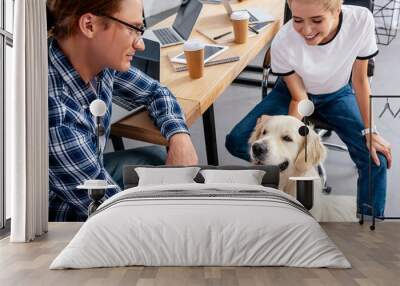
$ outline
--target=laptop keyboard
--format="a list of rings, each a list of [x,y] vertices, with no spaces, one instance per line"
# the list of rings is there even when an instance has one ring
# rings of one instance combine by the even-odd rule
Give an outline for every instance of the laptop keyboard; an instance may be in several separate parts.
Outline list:
[[[170,28],[164,28],[162,29],[153,30],[154,33],[163,45],[173,43],[179,42],[182,41],[171,32]]]
[[[119,96],[113,95],[112,98],[112,102],[125,109],[128,111],[132,111],[134,109],[138,107],[138,106],[134,104],[134,103],[123,98]]]

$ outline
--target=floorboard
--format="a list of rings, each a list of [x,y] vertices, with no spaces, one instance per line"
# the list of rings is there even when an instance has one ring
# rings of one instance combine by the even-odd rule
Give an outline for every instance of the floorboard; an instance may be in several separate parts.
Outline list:
[[[399,286],[398,276],[400,272],[400,223],[394,222],[382,222],[377,224],[377,231],[370,231],[368,224],[361,226],[355,223],[326,223],[321,225],[329,236],[343,252],[354,268],[348,270],[336,269],[315,269],[280,267],[133,267],[51,271],[47,269],[51,262],[59,252],[63,249],[80,227],[81,223],[50,223],[49,233],[29,244],[10,244],[8,238],[0,240],[0,285],[4,286],[31,285],[57,285],[61,286],[92,285],[180,286],[180,285],[207,286],[225,285],[230,286],[298,285],[311,286],[325,285],[368,286]]]

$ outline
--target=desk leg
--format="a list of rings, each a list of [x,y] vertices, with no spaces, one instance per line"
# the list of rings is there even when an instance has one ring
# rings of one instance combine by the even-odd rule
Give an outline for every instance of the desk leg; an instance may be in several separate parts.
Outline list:
[[[110,134],[111,141],[112,139],[112,144],[114,148],[115,151],[121,151],[125,150],[122,138],[117,136],[111,135]]]
[[[218,165],[218,161],[217,142],[216,137],[215,122],[213,105],[211,105],[203,115],[203,124],[205,140],[207,157],[207,161],[209,165],[213,165],[217,166]]]

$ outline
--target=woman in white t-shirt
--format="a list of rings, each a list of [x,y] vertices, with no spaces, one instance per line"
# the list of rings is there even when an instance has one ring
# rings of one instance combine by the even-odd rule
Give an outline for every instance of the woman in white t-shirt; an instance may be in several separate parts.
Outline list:
[[[378,54],[375,35],[375,28],[373,15],[368,9],[358,6],[342,5],[342,0],[287,0],[292,13],[292,19],[282,27],[272,42],[271,51],[271,64],[272,72],[280,77],[274,89],[236,125],[226,139],[226,146],[230,153],[242,159],[249,160],[249,152],[248,139],[259,117],[264,114],[271,115],[279,115],[288,114],[301,119],[301,115],[297,111],[298,103],[303,99],[309,98],[315,104],[315,111],[321,119],[330,125],[347,146],[351,157],[358,169],[359,176],[357,185],[358,191],[358,213],[370,214],[371,210],[363,205],[369,203],[368,188],[369,151],[375,164],[372,165],[372,178],[374,194],[373,203],[375,207],[375,215],[382,216],[384,211],[386,192],[386,171],[391,165],[392,158],[390,146],[377,132],[375,127],[372,128],[372,148],[369,150],[369,136],[365,136],[369,130],[369,96],[371,92],[367,74],[368,60]]]

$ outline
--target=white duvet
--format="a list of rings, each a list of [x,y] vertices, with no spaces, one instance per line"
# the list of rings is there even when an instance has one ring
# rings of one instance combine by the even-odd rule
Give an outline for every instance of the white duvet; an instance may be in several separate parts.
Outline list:
[[[68,245],[51,264],[50,269],[108,267],[135,265],[158,266],[278,266],[350,268],[350,264],[313,217],[299,207],[299,203],[284,193],[274,189],[260,186],[231,184],[182,184],[176,185],[137,187],[122,192],[105,201],[94,215],[90,217]],[[179,194],[171,197],[134,197],[140,195],[153,194],[158,191],[161,195],[174,190]],[[203,195],[202,197],[190,196],[190,193],[215,194],[211,196]],[[253,197],[251,191],[258,191],[259,197]],[[227,197],[219,197],[216,193],[227,193]],[[235,192],[242,195],[228,195]]]

